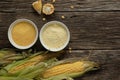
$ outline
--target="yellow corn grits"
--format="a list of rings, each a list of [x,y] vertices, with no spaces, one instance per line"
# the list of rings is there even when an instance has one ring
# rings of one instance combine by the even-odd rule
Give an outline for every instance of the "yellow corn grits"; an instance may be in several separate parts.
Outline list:
[[[36,36],[36,32],[34,26],[28,22],[20,22],[16,24],[13,28],[11,34],[12,32],[12,38],[14,42],[18,45],[23,46],[27,46],[31,44],[32,42],[33,44],[33,40],[34,41]]]

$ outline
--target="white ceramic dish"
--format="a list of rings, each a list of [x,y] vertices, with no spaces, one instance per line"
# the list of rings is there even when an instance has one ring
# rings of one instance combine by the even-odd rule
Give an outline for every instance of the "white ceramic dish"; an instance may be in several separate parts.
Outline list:
[[[63,50],[68,44],[70,40],[70,32],[66,25],[64,23],[57,21],[51,21],[43,25],[43,27],[41,28],[39,36],[41,44],[45,47],[44,48],[48,49],[47,50],[55,52]],[[63,29],[64,27],[67,33],[68,34],[66,43],[62,46],[59,48],[50,48],[44,44],[42,37],[42,33],[44,29],[45,29],[47,25],[52,24],[53,24],[56,23],[62,25]]]
[[[27,49],[33,46],[37,40],[38,38],[38,31],[37,27],[31,20],[25,19],[19,19],[15,21],[14,21],[10,26],[8,30],[8,38],[11,44],[15,47],[19,49]],[[36,36],[33,42],[34,43],[29,44],[31,45],[26,46],[22,46],[18,45],[13,41],[12,37],[11,32],[15,24],[19,23],[20,22],[27,22],[33,25],[36,31]]]

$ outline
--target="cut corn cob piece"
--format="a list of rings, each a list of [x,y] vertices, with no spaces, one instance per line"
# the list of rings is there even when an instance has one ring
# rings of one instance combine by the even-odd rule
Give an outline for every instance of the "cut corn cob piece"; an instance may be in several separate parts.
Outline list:
[[[35,10],[40,14],[41,14],[42,8],[42,0],[38,0],[34,2],[33,1],[32,5]]]
[[[42,12],[47,15],[49,15],[53,14],[55,9],[53,5],[54,4],[47,3],[43,5],[43,9]]]

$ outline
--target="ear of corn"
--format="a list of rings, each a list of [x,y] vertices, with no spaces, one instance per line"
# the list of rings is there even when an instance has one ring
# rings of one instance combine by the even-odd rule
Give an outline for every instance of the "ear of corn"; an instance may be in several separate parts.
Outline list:
[[[71,63],[65,64],[54,66],[54,67],[49,69],[44,72],[43,77],[46,78],[58,75],[63,74],[69,74],[74,72],[75,73],[79,71],[83,71],[85,69],[82,67],[83,63],[81,62],[74,62],[76,63]]]
[[[98,66],[95,62],[87,61],[77,61],[75,62],[71,62],[65,63],[61,64],[63,63],[54,66],[50,68],[47,69],[43,74],[43,78],[47,78],[46,79],[48,78],[48,80],[49,80],[49,78],[53,77],[61,75],[72,77],[75,77],[79,75],[79,76],[83,74],[88,71],[93,70],[96,68],[97,70]]]

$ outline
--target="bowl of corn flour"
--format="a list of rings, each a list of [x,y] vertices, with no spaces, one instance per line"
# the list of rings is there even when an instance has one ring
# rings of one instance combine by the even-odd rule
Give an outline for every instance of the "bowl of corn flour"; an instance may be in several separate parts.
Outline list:
[[[14,21],[10,26],[8,30],[8,38],[11,44],[15,47],[19,49],[27,49],[33,46],[37,40],[38,36],[38,30],[36,24],[35,26],[35,22],[34,24],[31,20],[25,19],[18,19]]]
[[[70,39],[70,33],[67,27],[64,23],[57,21],[51,21],[49,22],[44,25],[43,26],[40,31],[40,35],[39,38],[40,36],[40,41],[41,43],[44,47],[45,48],[50,51],[56,52],[57,51],[63,50],[68,44]]]

